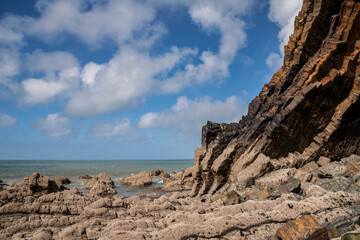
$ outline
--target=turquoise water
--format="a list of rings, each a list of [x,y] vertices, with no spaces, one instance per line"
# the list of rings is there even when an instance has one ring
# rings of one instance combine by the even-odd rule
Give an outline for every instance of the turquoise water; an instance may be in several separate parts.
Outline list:
[[[153,187],[137,188],[119,185],[120,180],[127,176],[136,174],[143,171],[149,171],[161,169],[165,172],[172,173],[190,167],[194,165],[194,161],[192,160],[73,160],[0,160],[0,179],[4,181],[4,183],[11,184],[23,181],[24,177],[28,176],[36,172],[50,177],[65,176],[69,178],[71,182],[67,187],[71,188],[75,186],[81,191],[85,193],[87,192],[84,185],[87,180],[82,180],[78,179],[79,176],[89,174],[87,175],[94,176],[103,172],[111,176],[116,186],[116,189],[119,195],[130,196],[142,193],[144,194],[154,188],[162,185],[162,182],[160,178],[153,178]]]

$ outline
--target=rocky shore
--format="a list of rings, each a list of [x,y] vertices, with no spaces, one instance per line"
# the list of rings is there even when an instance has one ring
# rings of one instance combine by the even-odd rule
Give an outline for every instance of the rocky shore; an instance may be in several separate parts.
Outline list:
[[[286,47],[283,66],[263,88],[259,95],[249,104],[249,112],[238,123],[220,124],[209,122],[203,127],[201,147],[195,150],[193,167],[179,172],[171,178],[169,174],[161,171],[143,172],[123,179],[118,184],[103,172],[95,177],[82,176],[87,182],[88,194],[81,193],[75,188],[71,190],[65,188],[66,177],[51,179],[38,173],[26,177],[23,182],[9,186],[0,183],[0,239],[210,239],[266,239],[299,240],[324,239],[360,240],[360,2],[356,0],[304,0],[302,9],[296,18],[294,31]],[[169,192],[161,196],[150,194],[145,198],[117,196],[114,185],[122,184],[144,188],[152,183],[153,176],[161,178],[165,184],[158,191]]]
[[[49,177],[36,173],[25,178],[23,182],[8,187],[0,192],[0,239],[148,239],[278,239],[278,235],[282,239],[336,239],[347,233],[360,234],[360,156],[354,155],[332,163],[327,157],[316,163],[311,162],[300,168],[283,169],[269,173],[258,179],[253,186],[245,189],[241,192],[233,191],[225,194],[205,195],[201,197],[190,197],[191,192],[175,187],[172,191],[158,198],[149,197],[141,199],[137,197],[125,198],[114,194],[114,184],[110,177],[102,173],[86,182],[90,189],[88,194],[82,194],[76,188],[69,190],[65,188],[62,181],[53,181]],[[185,173],[194,169],[190,168],[175,175],[162,189],[165,190],[178,184],[185,185],[193,178]],[[300,231],[314,229],[313,238],[306,236],[307,232]],[[302,234],[301,238],[287,238],[292,234]],[[294,227],[298,221],[303,221],[298,230]],[[138,183],[140,177],[146,174],[142,173],[133,180]],[[291,220],[295,221],[289,226]]]

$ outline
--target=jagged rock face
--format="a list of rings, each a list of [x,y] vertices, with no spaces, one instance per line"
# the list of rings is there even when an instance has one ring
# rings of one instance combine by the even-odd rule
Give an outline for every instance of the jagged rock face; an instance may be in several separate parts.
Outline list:
[[[300,167],[311,161],[317,161],[320,155],[328,157],[333,161],[354,154],[360,154],[360,13],[360,3],[356,0],[345,0],[341,1],[327,0],[304,0],[302,9],[295,20],[295,28],[285,49],[284,63],[280,70],[275,73],[271,81],[265,85],[259,95],[250,103],[248,113],[239,123],[225,124],[218,124],[210,122],[202,128],[202,146],[195,150],[196,181],[192,190],[193,195],[213,194],[219,191],[227,191],[244,188],[253,184],[256,179],[271,171],[284,168]]]

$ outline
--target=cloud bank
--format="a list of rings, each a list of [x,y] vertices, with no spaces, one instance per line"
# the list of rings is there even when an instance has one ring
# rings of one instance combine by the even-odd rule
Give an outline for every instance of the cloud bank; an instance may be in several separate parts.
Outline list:
[[[1,51],[0,83],[13,88],[20,105],[41,105],[48,104],[57,99],[66,100],[65,114],[72,116],[81,116],[90,117],[133,108],[152,95],[177,93],[190,86],[224,79],[229,76],[229,68],[238,50],[246,45],[245,23],[242,19],[255,4],[251,0],[223,1],[189,1],[185,0],[167,1],[156,0],[150,1],[111,0],[103,1],[67,0],[38,0],[35,6],[38,16],[34,17],[29,16],[7,15],[0,21],[0,35]],[[153,46],[167,31],[165,24],[158,20],[157,12],[161,8],[171,8],[175,6],[187,9],[189,16],[193,22],[206,33],[218,33],[220,39],[217,52],[206,50],[199,52],[195,46],[180,48],[173,46],[170,50],[154,55],[150,52]],[[28,38],[34,38],[46,44],[65,41],[68,37],[73,37],[91,49],[101,49],[110,41],[118,47],[117,53],[106,63],[87,62],[82,67],[72,53],[64,51],[47,52],[39,50],[21,55],[21,50]],[[24,79],[18,83],[10,80],[20,73],[21,66],[35,76]]]

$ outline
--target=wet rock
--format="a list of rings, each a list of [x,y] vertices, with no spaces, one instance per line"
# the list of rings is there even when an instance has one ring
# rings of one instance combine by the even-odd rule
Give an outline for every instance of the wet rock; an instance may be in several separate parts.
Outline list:
[[[153,170],[155,171],[151,171],[150,174],[152,177],[157,176],[158,176],[162,173],[164,173],[164,171],[162,170]]]
[[[280,239],[285,240],[329,240],[327,229],[324,227],[318,224],[316,220],[310,215],[304,215],[304,216],[286,223],[284,226],[277,230],[276,234]]]
[[[59,177],[56,177],[51,180],[54,181],[58,181],[62,183],[60,184],[70,184],[71,182],[67,177],[63,176]]]
[[[152,193],[148,193],[147,192],[146,197],[151,198],[156,198],[160,196],[160,194],[153,192]]]
[[[128,185],[140,187],[148,186],[152,185],[152,177],[151,173],[144,171],[134,176],[130,176],[123,178],[120,182],[121,185]]]
[[[0,181],[0,190],[1,190],[7,187],[8,186],[10,185],[5,183],[1,180]]]
[[[81,175],[83,176],[79,176],[78,179],[91,179],[94,178],[89,175]]]

